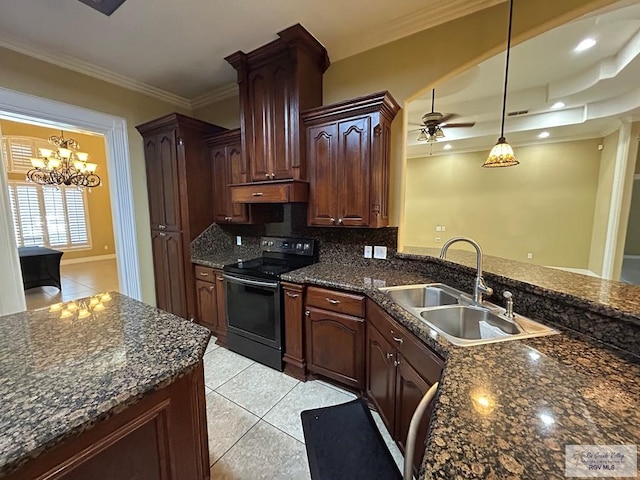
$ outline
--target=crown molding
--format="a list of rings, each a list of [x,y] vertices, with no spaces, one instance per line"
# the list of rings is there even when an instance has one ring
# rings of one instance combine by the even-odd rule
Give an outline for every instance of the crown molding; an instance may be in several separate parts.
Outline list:
[[[193,98],[190,103],[192,109],[197,109],[223,100],[228,98],[232,98],[239,95],[238,83],[233,82],[228,84],[218,87],[208,92]]]
[[[54,65],[64,68],[131,90],[186,109],[192,109],[191,100],[183,97],[107,69],[62,53],[54,53],[6,36],[0,36],[0,46]]]
[[[425,30],[493,6],[506,2],[508,0],[446,0],[417,11],[412,12],[389,22],[379,28],[369,29],[367,33],[356,36],[346,36],[332,43],[329,49],[331,58],[333,62],[349,57]]]

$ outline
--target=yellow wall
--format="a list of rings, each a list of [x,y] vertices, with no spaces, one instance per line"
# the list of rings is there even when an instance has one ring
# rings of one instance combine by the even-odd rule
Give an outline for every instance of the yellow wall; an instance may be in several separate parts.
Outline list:
[[[137,240],[142,282],[142,297],[145,302],[155,305],[155,295],[149,226],[148,205],[142,138],[135,129],[136,125],[173,111],[190,114],[191,112],[182,110],[175,106],[123,88],[2,48],[0,48],[0,87],[6,88],[106,113],[125,118],[127,122],[137,234]]]
[[[624,253],[626,255],[640,255],[640,179],[635,181],[634,184],[633,192],[626,237]]]
[[[239,128],[240,124],[239,99],[238,95],[200,108],[194,109],[194,116],[201,119],[220,126],[230,129]]]
[[[66,250],[62,261],[72,259],[111,254],[115,253],[112,219],[106,163],[106,156],[104,138],[100,135],[93,136],[69,132],[65,132],[65,138],[73,138],[79,142],[81,150],[90,154],[90,161],[98,165],[97,174],[101,177],[102,183],[101,187],[93,188],[87,195],[87,203],[89,215],[90,236],[92,245],[92,249]],[[3,136],[14,135],[40,138],[45,140],[54,135],[60,135],[60,131],[48,128],[3,120],[0,120],[0,130]],[[25,180],[25,174],[8,173],[8,179],[13,180]]]
[[[487,254],[543,265],[583,268],[587,268],[600,161],[599,139],[519,147],[515,149],[520,164],[517,168],[494,169],[480,168],[487,156],[487,151],[408,159],[407,164],[405,227],[405,245],[438,248],[443,244],[434,240],[440,236],[441,241],[456,236],[469,236],[478,241]],[[445,233],[435,231],[437,225],[445,226]],[[526,259],[529,252],[533,253],[533,260]]]
[[[619,131],[615,131],[603,139],[602,143],[604,147],[601,153],[601,158],[598,182],[598,187],[595,206],[589,263],[589,270],[599,275],[602,275],[605,248],[612,194],[619,135]]]

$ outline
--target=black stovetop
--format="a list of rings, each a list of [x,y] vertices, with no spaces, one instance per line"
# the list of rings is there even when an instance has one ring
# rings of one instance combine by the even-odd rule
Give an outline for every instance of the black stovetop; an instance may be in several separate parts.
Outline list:
[[[278,238],[272,237],[263,237],[261,240],[262,256],[254,259],[240,261],[234,264],[226,265],[222,268],[225,272],[243,275],[249,277],[272,279],[279,279],[282,274],[313,264],[316,260],[314,241],[309,239]]]

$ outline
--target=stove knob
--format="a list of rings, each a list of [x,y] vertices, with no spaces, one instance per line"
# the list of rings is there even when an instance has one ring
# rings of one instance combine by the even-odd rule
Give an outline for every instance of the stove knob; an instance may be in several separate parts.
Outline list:
[[[305,249],[303,250],[310,250],[310,245],[309,243],[305,243],[303,248]]]
[[[263,246],[267,246],[268,242],[265,240],[263,240],[262,243]]]
[[[273,246],[274,244],[274,242],[273,241],[269,241],[268,244],[268,246]]]
[[[296,249],[301,250],[303,247],[301,243],[299,243],[296,245]]]

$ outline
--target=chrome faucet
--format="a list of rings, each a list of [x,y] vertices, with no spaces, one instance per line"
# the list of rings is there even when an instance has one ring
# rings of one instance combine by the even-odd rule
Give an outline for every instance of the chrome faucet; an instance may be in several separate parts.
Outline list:
[[[483,299],[483,293],[489,296],[493,294],[493,289],[487,286],[482,276],[483,258],[483,253],[479,244],[471,238],[463,237],[454,237],[447,241],[442,247],[440,254],[440,259],[446,259],[446,253],[451,245],[458,242],[467,242],[475,248],[477,256],[477,273],[475,281],[473,299],[475,304],[482,305]]]

